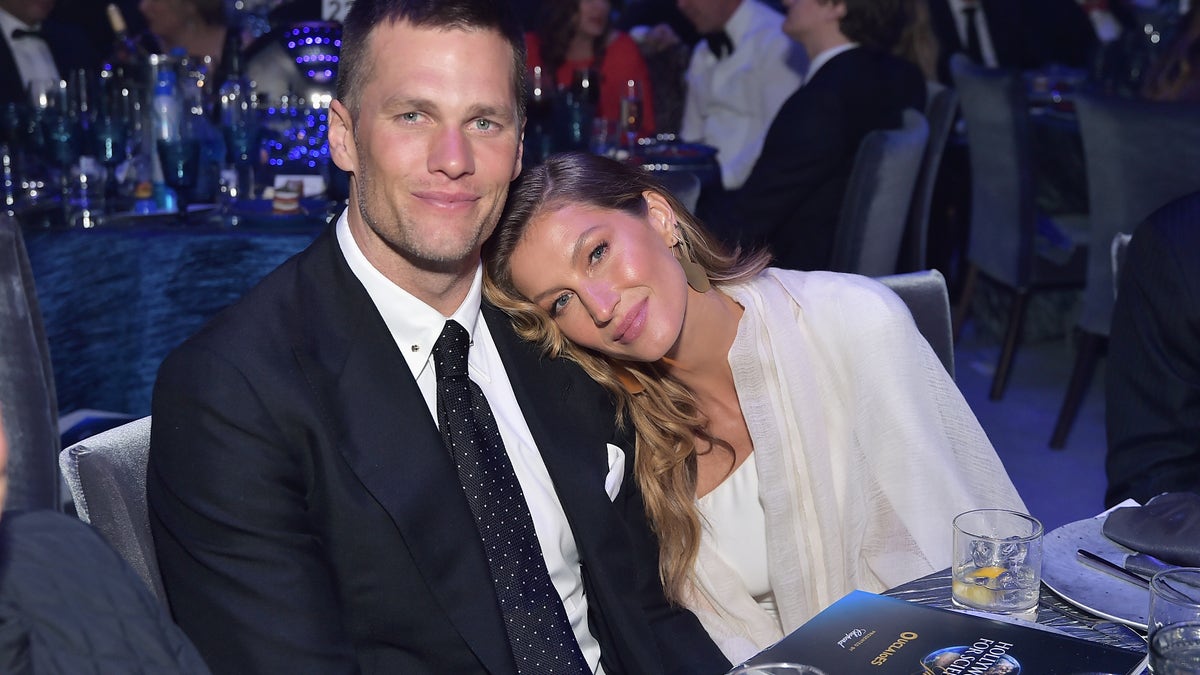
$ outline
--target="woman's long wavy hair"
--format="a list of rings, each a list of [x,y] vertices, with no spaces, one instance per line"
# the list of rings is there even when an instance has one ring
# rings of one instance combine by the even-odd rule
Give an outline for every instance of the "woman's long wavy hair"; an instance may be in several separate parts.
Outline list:
[[[538,26],[537,33],[540,43],[541,58],[550,76],[557,79],[557,71],[565,61],[571,41],[577,29],[577,20],[580,10],[580,0],[555,0],[543,5],[543,19]],[[592,42],[593,66],[599,68],[603,61],[611,33],[611,20],[605,31]],[[569,86],[571,82],[557,82],[561,86]]]
[[[659,570],[665,592],[673,602],[680,603],[698,553],[701,529],[700,518],[695,502],[696,456],[720,448],[733,454],[729,445],[707,433],[708,421],[690,391],[668,375],[664,364],[624,361],[575,346],[560,331],[547,312],[523,297],[512,283],[511,257],[533,218],[571,204],[621,211],[645,219],[649,208],[643,195],[649,190],[664,197],[676,215],[680,237],[714,284],[744,280],[760,272],[770,261],[766,251],[743,255],[740,250],[731,252],[719,244],[669,191],[642,169],[585,152],[554,155],[543,164],[523,174],[513,185],[497,231],[487,242],[484,253],[486,268],[484,291],[488,299],[511,317],[516,331],[523,338],[539,345],[550,358],[571,358],[616,398],[619,424],[631,421],[637,433],[634,468],[635,478],[643,494],[649,520],[659,540]]]

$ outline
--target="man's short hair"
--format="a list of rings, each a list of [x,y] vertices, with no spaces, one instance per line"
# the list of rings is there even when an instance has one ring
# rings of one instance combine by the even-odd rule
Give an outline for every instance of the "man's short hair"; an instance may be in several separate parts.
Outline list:
[[[366,58],[371,30],[385,22],[392,24],[402,21],[419,28],[479,30],[494,30],[502,35],[513,50],[512,84],[517,107],[518,121],[524,120],[526,101],[526,52],[522,26],[508,0],[354,0],[343,22],[342,44],[339,55],[339,72],[336,87],[336,96],[348,109],[353,119],[357,118],[362,88],[375,65]]]
[[[840,29],[843,35],[850,40],[872,48],[890,52],[899,40],[905,26],[909,20],[903,0],[832,0],[846,5],[846,15],[840,22]]]

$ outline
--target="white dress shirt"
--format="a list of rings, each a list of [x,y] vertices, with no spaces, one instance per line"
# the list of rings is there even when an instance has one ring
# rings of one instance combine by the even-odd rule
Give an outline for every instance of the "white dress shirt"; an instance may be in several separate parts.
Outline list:
[[[44,39],[30,36],[14,39],[13,35],[14,29],[33,30],[39,27],[27,25],[3,9],[0,9],[0,30],[13,56],[25,89],[29,90],[31,81],[58,81],[60,76],[48,44]],[[34,96],[37,92],[31,92]]]
[[[503,442],[532,515],[537,536],[554,586],[563,602],[567,615],[585,658],[594,673],[600,673],[600,647],[587,625],[587,600],[584,595],[579,555],[572,532],[547,470],[519,406],[495,343],[481,312],[482,264],[478,267],[469,294],[452,316],[446,317],[390,281],[365,258],[349,229],[347,214],[344,210],[335,226],[339,246],[351,270],[364,286],[380,313],[413,374],[433,419],[437,422],[435,365],[432,356],[432,349],[448,318],[458,322],[471,334],[472,346],[468,354],[469,378],[480,387],[493,411]]]
[[[976,8],[974,19],[979,38],[981,52],[986,66],[994,68],[999,65],[992,41],[984,8],[981,0],[976,0],[974,4]],[[967,21],[963,9],[968,3],[964,0],[947,0],[954,18],[958,33],[965,52],[967,44]]]
[[[767,130],[781,106],[800,84],[807,66],[807,58],[802,47],[782,32],[783,15],[755,0],[744,0],[724,27],[734,46],[733,52],[718,60],[704,40],[695,47],[686,74],[687,89],[680,134],[683,140],[708,144],[717,148],[723,186],[728,189],[739,189],[749,175],[761,151]]]

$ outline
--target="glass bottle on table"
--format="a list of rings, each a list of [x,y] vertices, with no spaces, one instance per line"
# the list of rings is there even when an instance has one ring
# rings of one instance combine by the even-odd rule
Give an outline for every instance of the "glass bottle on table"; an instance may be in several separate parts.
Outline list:
[[[146,51],[133,36],[129,33],[126,21],[120,8],[115,4],[109,3],[106,8],[106,16],[114,35],[113,44],[108,61],[118,80],[133,82],[141,82],[144,78],[147,55]]]
[[[644,113],[641,84],[636,80],[628,79],[625,85],[624,92],[620,100],[620,110],[619,129],[621,148],[631,151],[635,151],[643,122]]]
[[[561,99],[561,103],[557,107],[558,126],[556,142],[556,150],[588,150],[598,97],[599,78],[595,69],[576,69],[572,82]]]
[[[217,121],[224,136],[226,154],[222,171],[222,200],[234,201],[252,198],[254,191],[254,165],[257,153],[258,125],[253,84],[245,77],[238,31],[230,29],[227,33],[222,59],[227,71],[227,76],[218,89]]]
[[[525,138],[525,162],[530,166],[540,164],[554,151],[554,102],[556,89],[552,76],[541,66],[532,66],[529,75],[529,93],[527,107],[527,122]]]

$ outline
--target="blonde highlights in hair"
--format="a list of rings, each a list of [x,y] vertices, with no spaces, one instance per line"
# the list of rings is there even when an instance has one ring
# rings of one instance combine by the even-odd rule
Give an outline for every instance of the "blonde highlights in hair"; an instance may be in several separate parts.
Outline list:
[[[695,500],[697,455],[719,448],[729,451],[732,465],[732,448],[707,432],[708,421],[691,392],[667,374],[663,364],[622,361],[574,345],[563,335],[548,313],[522,296],[513,285],[510,263],[513,252],[535,216],[573,204],[623,211],[637,217],[647,217],[646,191],[663,196],[676,215],[677,235],[714,284],[734,282],[754,276],[769,263],[769,254],[725,250],[669,191],[644,170],[583,152],[552,156],[545,163],[525,173],[514,183],[498,229],[485,246],[485,297],[509,315],[519,336],[540,346],[549,358],[567,358],[579,364],[588,375],[608,390],[617,402],[619,424],[632,423],[637,435],[633,473],[644,500],[649,521],[659,541],[659,572],[668,599],[680,603],[699,550],[701,523]]]

